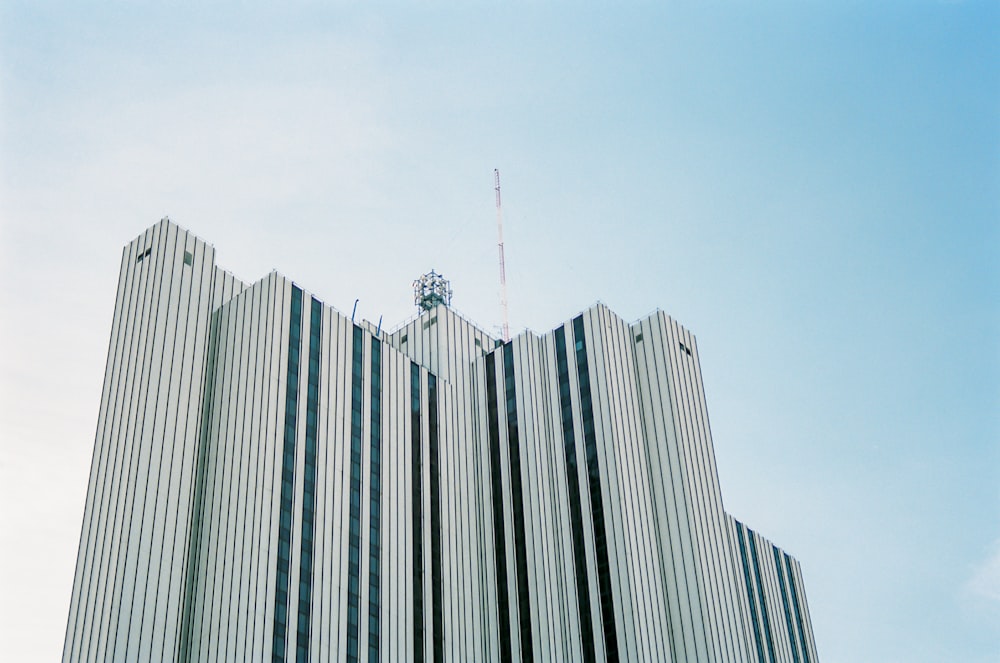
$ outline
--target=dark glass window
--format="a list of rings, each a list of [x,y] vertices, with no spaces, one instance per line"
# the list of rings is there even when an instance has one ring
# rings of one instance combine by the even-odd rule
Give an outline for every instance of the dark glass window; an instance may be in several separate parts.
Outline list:
[[[800,663],[796,641],[796,634],[793,627],[788,597],[780,553],[776,547],[772,546],[772,550],[777,572],[782,600],[784,613],[792,651],[794,663]]]
[[[371,379],[370,446],[371,455],[370,466],[370,524],[369,539],[370,543],[369,576],[369,629],[368,633],[369,661],[375,663],[379,662],[379,617],[381,560],[379,543],[381,526],[380,521],[380,484],[381,408],[381,343],[373,338],[371,354]]]
[[[761,612],[763,620],[766,641],[770,658],[772,663],[776,660],[773,645],[773,639],[769,616],[764,596],[755,537],[751,533],[749,540],[758,591],[758,595],[761,600]]]
[[[789,555],[786,552],[783,556],[791,590],[798,631],[799,640],[802,646],[802,652],[804,657],[805,663],[810,663],[808,644],[805,639],[802,615],[794,577],[792,573],[791,563]]]
[[[568,361],[564,327],[560,327],[555,330],[557,369],[558,375],[564,449],[566,466],[576,587],[580,618],[583,655],[585,663],[596,663],[596,653],[590,603],[589,586],[583,533],[581,501],[576,454],[576,447],[569,382]]]
[[[310,328],[308,354],[306,432],[301,527],[301,538],[299,593],[300,609],[298,614],[297,635],[297,649],[298,663],[308,663],[312,586],[312,558],[314,547],[313,537],[315,518],[316,442],[320,361],[322,330],[322,303],[312,297],[310,313]]]
[[[435,663],[443,663],[444,657],[443,628],[443,605],[442,592],[443,586],[442,567],[439,456],[438,431],[438,401],[436,376],[428,374],[428,417],[429,437],[428,441],[430,461],[431,537],[432,624],[433,656]]]
[[[411,362],[411,444],[412,508],[414,545],[413,558],[414,606],[414,660],[418,663],[424,663],[423,575],[422,499],[422,458],[421,425],[421,391],[420,368],[416,363]]]
[[[748,596],[758,658],[761,662],[765,660],[756,601],[753,586],[753,580],[745,543],[745,531],[742,523],[736,520],[736,525],[741,557]]]
[[[506,550],[502,495],[501,468],[495,358],[495,354],[486,355],[486,379],[489,449],[491,468],[491,490],[498,603],[500,651],[501,663],[512,662],[508,585],[506,563]]]
[[[583,316],[578,316],[573,322],[582,417],[593,523],[603,629],[609,663],[618,663],[618,653],[609,558],[607,542],[607,531],[604,517],[598,457],[595,433],[594,416],[583,322]]]
[[[301,343],[302,291],[293,285],[291,294],[286,381],[285,423],[283,445],[280,496],[279,537],[279,554],[277,558],[272,657],[272,663],[284,663],[287,631],[287,609],[290,561],[288,551],[290,547],[294,473],[294,462],[299,372],[299,350]]]
[[[509,455],[510,459],[515,553],[515,569],[518,593],[518,608],[520,627],[521,660],[525,662],[533,661],[533,657],[529,586],[527,562],[521,465],[519,447],[519,437],[512,344],[508,343],[503,346],[503,356]]]
[[[359,587],[360,567],[360,533],[362,426],[362,399],[364,333],[361,327],[354,325],[353,332],[352,388],[351,428],[350,515],[348,567],[348,624],[347,629],[348,663],[356,663],[358,659],[360,632],[357,616],[360,610],[360,591]]]

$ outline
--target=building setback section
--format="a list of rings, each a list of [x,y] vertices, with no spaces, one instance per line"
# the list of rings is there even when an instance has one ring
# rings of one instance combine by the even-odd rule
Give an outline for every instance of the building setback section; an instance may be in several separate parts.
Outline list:
[[[215,249],[164,218],[126,246],[123,257],[62,661],[510,661],[679,661],[818,662],[799,562],[724,511],[694,335],[660,311],[630,325],[600,304],[542,336],[526,332],[503,344],[440,302],[391,333],[348,318],[275,271],[250,285],[215,266]]]

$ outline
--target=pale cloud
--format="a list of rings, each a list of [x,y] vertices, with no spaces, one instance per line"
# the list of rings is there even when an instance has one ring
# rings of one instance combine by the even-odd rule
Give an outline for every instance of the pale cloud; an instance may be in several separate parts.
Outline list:
[[[1000,539],[996,539],[992,544],[989,556],[978,564],[975,568],[972,575],[965,585],[965,590],[971,595],[988,599],[1000,603]]]

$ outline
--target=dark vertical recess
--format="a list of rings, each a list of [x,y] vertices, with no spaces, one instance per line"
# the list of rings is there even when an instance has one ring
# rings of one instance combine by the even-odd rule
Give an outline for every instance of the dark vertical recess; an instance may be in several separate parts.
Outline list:
[[[502,663],[512,662],[509,604],[503,507],[497,395],[496,390],[496,377],[495,354],[486,355],[486,375],[491,483],[491,496],[494,532],[494,543],[496,567],[500,653],[500,659]]]
[[[184,565],[187,569],[186,576],[182,582],[184,591],[183,610],[179,628],[181,629],[178,662],[189,663],[192,657],[191,644],[197,589],[200,579],[200,564],[204,529],[202,525],[205,514],[205,499],[209,446],[207,442],[211,420],[211,408],[204,404],[213,403],[215,388],[215,380],[207,376],[204,382],[199,429],[198,444],[194,469],[194,489],[190,514],[190,537]],[[210,322],[205,375],[214,377],[218,360],[220,325],[218,312],[209,315]]]
[[[360,577],[361,489],[362,433],[364,331],[355,325],[353,329],[351,413],[350,472],[350,492],[348,568],[347,659],[348,663],[357,663],[359,656],[360,622]]]
[[[296,659],[299,663],[307,663],[309,659],[312,583],[313,577],[316,490],[316,479],[317,475],[316,456],[318,417],[318,399],[322,321],[322,304],[313,297],[311,301],[307,383],[307,404],[301,528],[300,570],[298,608]]]
[[[370,543],[369,578],[368,659],[370,663],[379,662],[380,640],[381,568],[381,522],[380,518],[381,494],[381,343],[373,338],[371,354],[370,461]]]
[[[285,657],[288,617],[288,598],[293,495],[300,353],[301,348],[302,290],[293,284],[290,306],[290,313],[286,386],[285,419],[284,423],[281,471],[278,549],[274,604],[274,624],[272,642],[272,663],[284,663]]]
[[[609,663],[616,663],[619,659],[618,652],[606,527],[604,516],[591,389],[582,316],[578,316],[573,322],[584,437],[593,522],[603,629]]]
[[[782,565],[781,555],[777,547],[772,546],[772,551],[776,566],[787,628],[794,661],[796,663],[800,663],[796,641],[796,634],[793,627],[786,585]]]
[[[744,527],[739,521],[736,521],[737,535],[740,549],[741,557],[748,596],[756,647],[758,655],[758,660],[765,661],[756,601],[753,586],[753,579],[746,549]]]
[[[770,661],[774,662],[776,659],[773,644],[773,638],[767,606],[765,601],[755,537],[751,534],[749,540],[755,574],[757,588],[760,599],[765,635]]]
[[[555,331],[556,352],[563,438],[565,456],[570,509],[573,552],[577,595],[580,619],[583,655],[585,663],[596,663],[596,657],[590,600],[585,546],[583,533],[582,514],[576,446],[573,422],[571,394],[564,328],[559,326]]]
[[[430,517],[431,531],[431,559],[433,659],[435,663],[443,663],[444,657],[443,614],[442,587],[443,583],[442,570],[440,484],[438,420],[438,401],[436,376],[428,373],[428,389],[429,467],[431,511]]]
[[[423,559],[422,506],[422,451],[421,428],[421,391],[420,368],[415,362],[411,362],[411,460],[413,523],[413,540],[414,544],[413,559],[414,609],[414,662],[420,663],[424,662],[424,614]]]
[[[515,569],[518,593],[518,606],[520,629],[521,660],[525,663],[533,661],[529,587],[527,563],[521,466],[520,462],[519,441],[512,345],[508,342],[503,348],[504,380],[506,403],[509,454],[511,469],[511,485],[514,528]]]
[[[788,575],[792,595],[798,630],[799,639],[802,645],[802,652],[804,657],[805,663],[811,663],[809,656],[809,649],[805,637],[799,599],[797,593],[796,585],[791,566],[790,556],[786,553],[784,555],[785,565]]]

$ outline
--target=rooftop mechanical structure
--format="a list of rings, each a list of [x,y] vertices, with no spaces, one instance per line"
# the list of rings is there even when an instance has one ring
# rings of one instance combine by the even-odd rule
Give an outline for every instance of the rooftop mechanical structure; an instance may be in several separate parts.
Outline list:
[[[414,304],[424,311],[429,311],[439,305],[451,306],[453,292],[449,281],[432,269],[413,282],[414,292]]]

